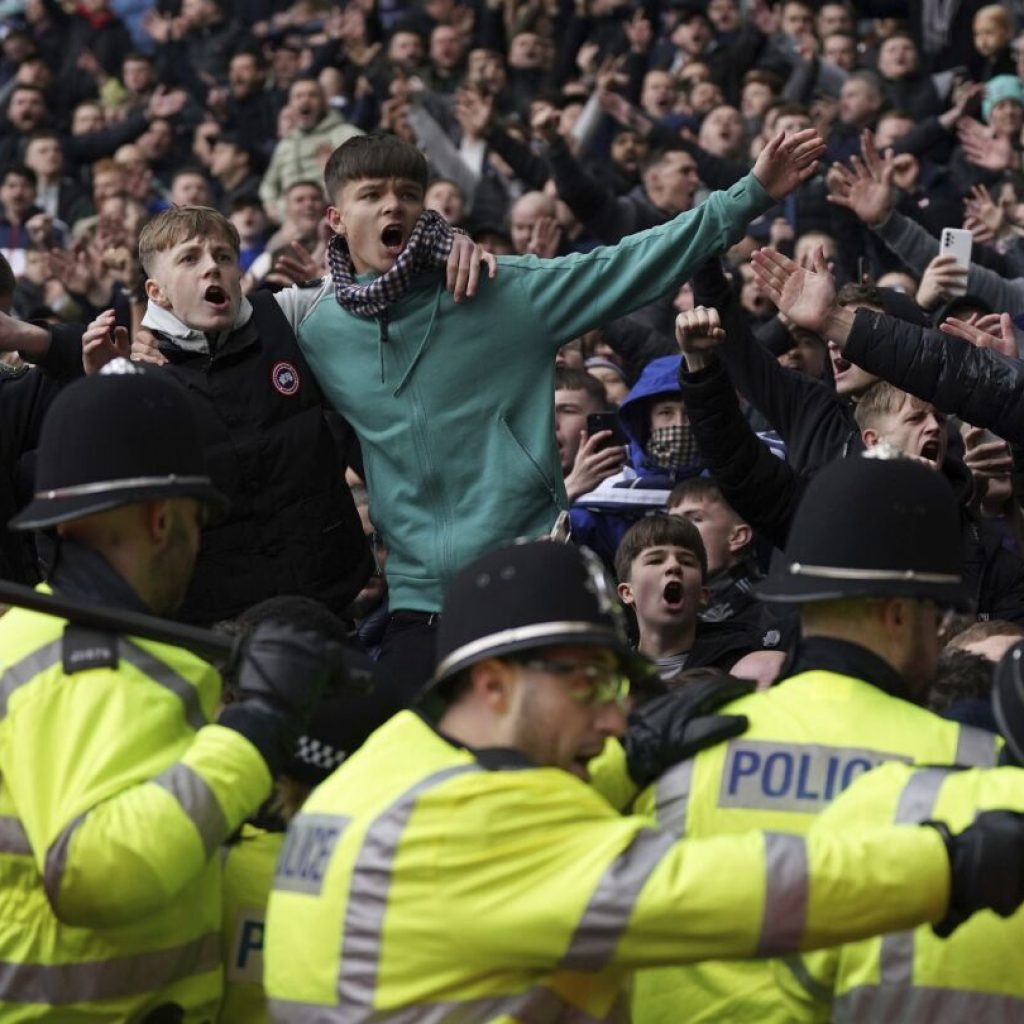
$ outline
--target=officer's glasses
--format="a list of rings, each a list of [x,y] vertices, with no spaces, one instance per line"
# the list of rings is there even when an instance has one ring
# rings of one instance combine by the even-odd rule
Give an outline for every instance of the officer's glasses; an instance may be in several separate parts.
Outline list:
[[[613,704],[622,707],[628,699],[630,688],[629,679],[618,666],[613,666],[544,659],[532,659],[521,663],[526,668],[554,675],[565,676],[572,683],[582,682],[584,686],[569,689],[569,696],[578,703],[590,706],[603,706]]]

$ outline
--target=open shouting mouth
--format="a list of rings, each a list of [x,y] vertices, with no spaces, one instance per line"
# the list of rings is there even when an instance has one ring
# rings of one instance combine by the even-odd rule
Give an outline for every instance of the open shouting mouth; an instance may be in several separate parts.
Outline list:
[[[218,312],[223,312],[227,311],[230,305],[230,299],[225,289],[218,285],[210,285],[204,293],[204,299],[207,303],[216,308]]]
[[[401,253],[405,242],[404,233],[400,224],[390,224],[385,227],[381,233],[381,242],[383,246],[391,256],[396,257]]]
[[[667,606],[673,610],[680,610],[684,602],[684,592],[682,583],[677,580],[672,580],[665,584],[663,592],[663,598]]]

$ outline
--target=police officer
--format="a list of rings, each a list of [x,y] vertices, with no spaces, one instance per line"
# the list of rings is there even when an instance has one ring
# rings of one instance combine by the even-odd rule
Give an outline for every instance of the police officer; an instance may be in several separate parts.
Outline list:
[[[938,918],[996,902],[994,889],[980,896],[962,857],[977,854],[998,886],[1004,914],[1022,899],[1024,820],[1000,812],[944,843],[935,828],[884,828],[860,833],[852,843],[828,834],[809,844],[799,837],[756,833],[704,841],[681,840],[638,816],[622,817],[586,783],[588,762],[610,736],[623,732],[629,684],[648,678],[652,667],[630,647],[611,583],[595,557],[568,546],[533,542],[491,552],[460,571],[444,599],[433,693],[441,709],[436,726],[415,710],[402,711],[382,727],[313,794],[290,826],[268,907],[264,971],[273,1020],[295,1022],[545,1022],[623,1020],[624,988],[633,969],[709,957],[779,953]]]
[[[264,799],[316,696],[334,673],[336,648],[317,636],[271,622],[251,635],[239,666],[239,700],[217,717],[221,678],[212,667],[184,649],[136,638],[94,632],[46,615],[15,609],[0,618],[0,1007],[2,1020],[209,1021],[215,1013],[222,988],[219,949],[220,875],[215,850]],[[19,529],[56,528],[59,551],[49,585],[58,596],[138,612],[170,614],[186,591],[204,517],[225,505],[206,474],[197,426],[182,388],[165,376],[127,372],[76,381],[56,398],[41,430],[36,496],[11,524]]]
[[[940,652],[939,632],[945,609],[965,607],[968,592],[963,583],[957,505],[951,489],[942,476],[911,460],[862,456],[834,462],[812,480],[794,520],[783,566],[759,589],[762,600],[798,604],[803,635],[787,678],[767,692],[752,694],[723,707],[723,713],[748,717],[747,732],[670,769],[635,804],[676,834],[696,837],[719,836],[760,828],[805,835],[818,814],[859,776],[885,761],[994,765],[997,745],[992,734],[945,720],[921,707]],[[640,1024],[721,1020],[787,1021],[769,965],[755,962],[740,964],[709,963],[672,971],[640,973],[634,989],[633,1015]]]
[[[1004,921],[980,914],[944,942],[925,928],[888,935],[877,941],[861,942],[774,963],[790,1021],[897,1021],[911,1024],[952,1021],[1024,1021],[1024,973],[1018,967],[1024,942],[1024,910]],[[992,695],[993,711],[1006,741],[1000,767],[987,770],[937,766],[917,767],[893,761],[861,778],[820,816],[812,831],[849,827],[871,827],[883,822],[916,823],[930,818],[940,820],[954,830],[995,805],[1024,811],[1024,645],[1018,644],[1000,660]]]

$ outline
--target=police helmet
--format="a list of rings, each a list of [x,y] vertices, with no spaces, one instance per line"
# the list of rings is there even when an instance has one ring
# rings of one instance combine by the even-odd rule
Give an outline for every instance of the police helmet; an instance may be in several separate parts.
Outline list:
[[[633,683],[647,682],[657,674],[655,664],[634,650],[628,639],[625,616],[612,581],[597,556],[585,548],[547,541],[516,544],[488,553],[458,572],[445,595],[437,636],[437,668],[429,687],[434,687],[481,660],[554,645],[586,645],[603,647],[613,652]]]
[[[206,469],[198,424],[184,389],[163,371],[144,372],[124,360],[115,360],[110,371],[73,382],[57,396],[44,419],[38,448],[34,498],[8,525],[15,530],[39,529],[133,503],[172,497],[193,497],[205,503],[213,516],[224,513],[228,500],[213,485]]]
[[[1001,735],[1006,739],[1007,747],[1018,765],[1024,766],[1024,642],[1015,645],[1006,652],[996,666],[991,700],[994,716]]]
[[[791,525],[783,562],[755,592],[764,601],[801,603],[855,597],[903,597],[931,599],[941,606],[970,611],[972,600],[964,583],[959,508],[951,487],[941,474],[907,458],[868,454],[834,461],[820,472],[809,485]]]

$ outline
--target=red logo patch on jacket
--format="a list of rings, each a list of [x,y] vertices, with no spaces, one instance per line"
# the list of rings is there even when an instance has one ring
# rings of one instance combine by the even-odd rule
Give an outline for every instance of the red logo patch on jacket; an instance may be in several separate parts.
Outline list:
[[[283,395],[291,396],[297,393],[301,384],[301,379],[297,369],[292,364],[282,361],[274,364],[271,373],[271,377],[274,388]]]

